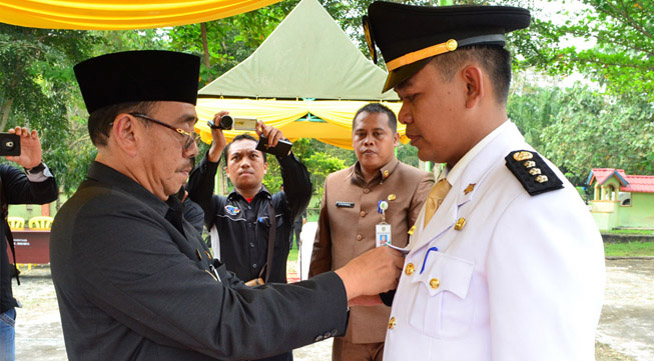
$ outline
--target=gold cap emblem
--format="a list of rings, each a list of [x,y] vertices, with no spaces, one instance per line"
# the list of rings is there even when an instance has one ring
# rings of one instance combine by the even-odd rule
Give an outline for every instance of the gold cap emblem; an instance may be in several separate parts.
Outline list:
[[[447,50],[452,51],[456,50],[458,46],[457,40],[451,39],[446,42],[446,46]]]
[[[533,158],[533,154],[530,152],[525,151],[521,151],[513,154],[513,158],[517,161],[521,161],[531,159]]]

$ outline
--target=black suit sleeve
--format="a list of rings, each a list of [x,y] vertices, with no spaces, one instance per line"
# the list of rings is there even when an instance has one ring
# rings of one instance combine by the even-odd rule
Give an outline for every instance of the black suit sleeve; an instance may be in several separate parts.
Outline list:
[[[207,229],[211,229],[213,221],[213,216],[216,209],[213,191],[214,185],[214,178],[216,174],[219,162],[209,162],[206,155],[205,155],[199,165],[191,172],[187,186],[188,196],[192,201],[200,205],[204,213],[204,221]]]
[[[3,165],[0,168],[3,190],[8,204],[44,204],[49,203],[57,199],[58,195],[58,189],[54,177],[49,177],[42,182],[31,182],[25,173],[11,166]]]
[[[292,153],[285,157],[277,157],[281,170],[284,187],[284,191],[288,204],[290,217],[289,222],[292,223],[307,207],[311,198],[312,186],[309,174],[305,166]]]

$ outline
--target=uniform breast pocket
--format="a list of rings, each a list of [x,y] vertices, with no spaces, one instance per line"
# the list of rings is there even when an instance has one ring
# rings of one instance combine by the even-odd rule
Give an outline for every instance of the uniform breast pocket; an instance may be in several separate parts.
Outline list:
[[[432,337],[447,339],[456,339],[466,334],[471,326],[475,309],[472,297],[467,297],[474,268],[473,262],[438,252],[429,252],[424,269],[421,273],[416,272],[411,276],[410,289],[412,303],[409,322],[411,326],[417,329],[422,333]]]

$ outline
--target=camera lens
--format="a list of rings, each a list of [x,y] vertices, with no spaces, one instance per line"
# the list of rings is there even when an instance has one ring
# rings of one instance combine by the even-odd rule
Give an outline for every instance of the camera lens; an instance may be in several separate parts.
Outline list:
[[[13,140],[9,139],[5,139],[1,144],[3,150],[10,151],[14,149],[15,148],[15,144]]]
[[[233,119],[231,116],[227,115],[223,115],[220,119],[218,126],[221,129],[227,130],[232,128],[233,123]]]

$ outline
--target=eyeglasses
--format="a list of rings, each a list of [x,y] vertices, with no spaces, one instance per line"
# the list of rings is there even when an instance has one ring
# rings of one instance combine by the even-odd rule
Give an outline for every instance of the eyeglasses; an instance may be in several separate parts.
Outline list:
[[[170,125],[141,113],[127,113],[135,117],[141,118],[158,124],[175,131],[180,134],[186,137],[186,140],[183,146],[185,150],[189,149],[193,144],[197,144],[197,141],[201,136],[194,131],[190,133],[182,129],[174,127]]]

